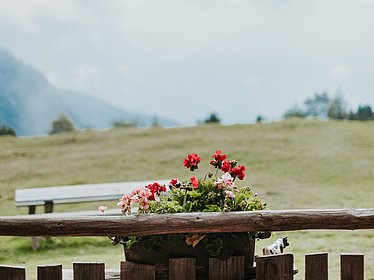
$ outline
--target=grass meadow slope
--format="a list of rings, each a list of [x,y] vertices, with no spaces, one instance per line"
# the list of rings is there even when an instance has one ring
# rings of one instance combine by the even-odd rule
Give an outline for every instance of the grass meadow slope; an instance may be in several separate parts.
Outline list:
[[[105,131],[90,131],[36,138],[0,138],[0,215],[27,214],[27,209],[14,207],[14,189],[21,188],[76,184],[175,178],[185,179],[189,175],[183,165],[183,160],[188,153],[198,153],[206,164],[216,149],[221,149],[232,158],[247,166],[247,175],[243,183],[250,185],[259,193],[260,197],[268,202],[271,209],[339,208],[370,208],[374,206],[374,122],[345,122],[309,120],[288,120],[280,123],[225,126],[206,125],[188,128],[116,129]],[[124,254],[120,246],[111,247],[108,238],[54,238],[49,242],[44,241],[38,251],[32,252],[30,238],[2,237],[0,241],[0,263],[22,265],[28,267],[28,279],[35,279],[35,268],[37,264],[61,263],[70,268],[72,261],[105,261],[108,267],[117,267]],[[366,254],[366,279],[374,279],[374,243],[374,230],[363,231],[301,231],[274,234],[271,240],[260,241],[257,245],[257,251],[280,236],[287,235],[291,244],[287,251],[295,254],[296,264],[300,271],[295,279],[303,279],[304,254],[324,251],[330,253],[330,279],[339,279],[339,252],[361,252]],[[97,209],[98,203],[56,205],[55,211]],[[115,207],[116,201],[104,203],[109,207]],[[202,165],[199,171],[206,171],[210,166]]]

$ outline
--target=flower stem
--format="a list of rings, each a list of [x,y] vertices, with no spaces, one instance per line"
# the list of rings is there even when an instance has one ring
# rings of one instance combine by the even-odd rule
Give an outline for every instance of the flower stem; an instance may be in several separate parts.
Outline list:
[[[186,205],[187,193],[187,189],[185,189],[185,193],[183,203],[183,207],[185,210]]]

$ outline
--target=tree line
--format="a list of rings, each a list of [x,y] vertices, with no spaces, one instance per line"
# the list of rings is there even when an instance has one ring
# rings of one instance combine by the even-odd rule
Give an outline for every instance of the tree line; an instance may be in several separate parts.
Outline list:
[[[347,103],[342,94],[339,93],[332,97],[329,96],[327,92],[317,93],[314,96],[305,100],[302,107],[295,105],[288,110],[284,115],[284,118],[301,117],[301,118],[314,117],[327,119],[348,120],[356,120],[363,121],[374,120],[374,114],[370,106],[371,105],[359,105],[357,109],[348,111],[347,108]],[[55,134],[72,131],[76,129],[73,123],[65,114],[61,114],[58,118],[52,121],[51,128],[48,134]],[[112,127],[137,127],[136,122],[127,122],[123,120],[112,121]],[[0,136],[5,135],[16,136],[15,130],[11,127],[5,124],[0,127]],[[221,120],[216,113],[211,113],[202,123],[208,124],[211,123],[215,123],[220,124]],[[155,117],[152,126],[157,127],[159,126],[157,117]],[[263,122],[263,117],[261,116],[257,116],[256,122]]]
[[[295,105],[287,111],[284,115],[285,118],[298,117],[317,117],[319,118],[343,120],[343,119],[350,120],[356,120],[363,121],[374,120],[374,114],[370,106],[371,105],[360,105],[355,109],[347,110],[347,103],[344,98],[342,94],[338,93],[334,96],[330,97],[327,92],[317,93],[312,97],[306,99],[303,103],[303,108]]]

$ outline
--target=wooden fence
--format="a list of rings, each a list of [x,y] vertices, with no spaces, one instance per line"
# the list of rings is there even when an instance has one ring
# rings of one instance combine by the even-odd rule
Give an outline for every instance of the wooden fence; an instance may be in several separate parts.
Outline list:
[[[123,216],[119,217],[108,216],[86,217],[68,217],[55,215],[51,217],[18,216],[6,217],[0,217],[0,236],[121,236],[167,234],[173,233],[214,232],[284,231],[314,229],[337,229],[341,230],[374,229],[374,209],[332,209],[330,210],[293,210],[211,213],[155,214]],[[293,254],[283,254],[281,255],[256,257],[256,280],[281,280],[294,279]],[[209,279],[242,279],[244,271],[244,257],[238,256],[222,261],[213,258],[209,260]],[[340,259],[342,280],[364,280],[364,256],[360,254],[351,255],[343,254]],[[305,255],[305,280],[319,280],[328,279],[327,253]],[[155,267],[151,265],[138,264],[127,262],[122,262],[119,270],[117,279],[135,280],[146,279],[155,279]],[[173,280],[186,279],[196,279],[195,259],[190,258],[169,259],[169,279]],[[73,263],[73,280],[90,279],[88,280],[105,279],[105,263]],[[0,280],[25,280],[25,268],[4,266],[0,266]],[[62,266],[57,264],[52,266],[41,266],[37,268],[38,279],[62,279]]]
[[[105,263],[97,263],[77,262],[73,263],[73,270],[63,270],[62,265],[41,265],[37,267],[37,280],[106,280],[110,279],[133,280],[156,280],[156,269],[154,265],[138,264],[124,261],[121,262],[119,271],[105,271]],[[256,257],[256,280],[290,280],[294,279],[295,270],[294,265],[294,259],[292,254],[281,254],[279,255]],[[244,256],[237,256],[225,260],[221,260],[213,258],[209,259],[209,279],[220,280],[232,280],[245,279],[244,275],[245,265]],[[328,253],[318,253],[305,255],[305,280],[328,280]],[[342,254],[340,261],[341,280],[364,280],[364,255],[360,254]],[[193,280],[198,279],[196,275],[196,264],[194,258],[173,258],[169,260],[168,280]],[[0,266],[0,280],[26,280],[26,269],[23,267],[5,266]]]

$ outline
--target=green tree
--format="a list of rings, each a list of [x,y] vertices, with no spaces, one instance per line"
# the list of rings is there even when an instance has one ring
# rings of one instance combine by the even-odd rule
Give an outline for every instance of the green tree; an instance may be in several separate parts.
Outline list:
[[[315,93],[314,97],[312,98],[307,99],[303,102],[306,107],[306,111],[305,112],[306,116],[317,117],[326,118],[328,113],[328,108],[330,100],[329,99],[327,92],[324,92],[320,93]]]
[[[356,114],[355,115],[355,119],[358,120],[366,121],[367,120],[372,120],[374,119],[374,115],[370,106],[368,105],[360,106],[362,105],[360,105],[357,110]]]
[[[14,129],[9,126],[6,125],[2,125],[0,128],[0,136],[8,135],[13,136],[17,137],[16,136],[16,133]]]
[[[207,124],[210,123],[215,123],[220,124],[220,120],[218,116],[217,117],[216,113],[211,113],[209,117],[203,122]]]
[[[52,126],[51,130],[49,134],[56,134],[61,133],[74,131],[75,129],[74,125],[72,122],[66,115],[62,114],[61,114],[58,119],[57,119],[52,122]]]
[[[262,123],[264,119],[265,118],[261,115],[258,115],[256,118],[256,122],[258,123]]]
[[[348,118],[348,114],[346,110],[346,102],[341,94],[337,94],[329,103],[328,110],[328,117],[331,119],[344,119]]]

